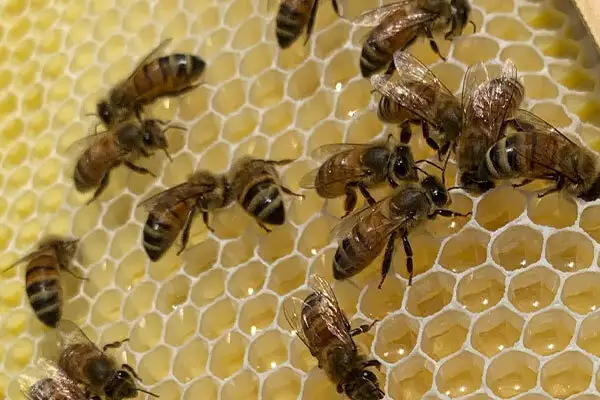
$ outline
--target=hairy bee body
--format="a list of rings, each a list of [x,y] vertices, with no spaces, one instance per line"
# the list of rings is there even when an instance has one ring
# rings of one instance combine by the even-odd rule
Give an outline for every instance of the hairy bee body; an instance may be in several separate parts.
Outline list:
[[[128,152],[126,148],[112,135],[106,135],[98,140],[95,144],[86,149],[77,162],[74,173],[74,180],[75,188],[80,192],[85,192],[97,188],[109,171],[121,164],[122,160]]]
[[[150,213],[143,230],[143,246],[147,254],[152,261],[156,261],[172,246],[184,225],[190,210],[193,204],[193,199],[182,201],[174,206]]]
[[[23,374],[19,378],[19,382],[22,392],[27,400],[100,400],[99,397],[86,395],[83,389],[79,387],[75,381],[70,377],[52,361],[44,358],[39,358],[36,362],[34,370]]]
[[[281,48],[287,48],[298,39],[308,24],[313,8],[318,0],[283,0],[280,4],[276,19],[276,35],[278,43]]]
[[[113,360],[97,350],[93,344],[79,343],[68,346],[62,349],[58,364],[71,378],[88,386],[94,392],[101,393],[104,387],[114,374],[117,369],[117,365]]]

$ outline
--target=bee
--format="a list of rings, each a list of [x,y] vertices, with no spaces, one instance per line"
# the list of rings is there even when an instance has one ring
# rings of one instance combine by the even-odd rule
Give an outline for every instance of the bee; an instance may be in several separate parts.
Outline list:
[[[392,54],[398,50],[404,51],[419,37],[423,36],[427,37],[431,48],[440,58],[444,60],[433,37],[433,33],[445,31],[445,40],[451,40],[462,33],[469,19],[471,8],[468,0],[401,0],[394,3],[364,12],[354,21],[355,25],[373,27],[368,35],[363,46],[360,59],[360,68],[363,77],[369,77],[376,72],[388,66],[392,59]]]
[[[400,182],[418,180],[416,164],[409,146],[401,144],[392,143],[392,135],[389,135],[387,141],[378,141],[367,144],[329,144],[317,148],[312,155],[314,159],[323,159],[328,157],[319,168],[314,169],[301,179],[300,186],[307,189],[315,188],[320,197],[327,198],[334,198],[345,195],[345,210],[347,215],[355,208],[357,200],[355,189],[358,188],[364,197],[374,201],[368,191],[368,187],[387,181],[393,186],[397,186]]]
[[[381,399],[386,395],[379,387],[377,376],[366,368],[373,367],[380,368],[380,362],[373,359],[369,360],[360,353],[353,339],[354,336],[369,331],[375,324],[363,325],[352,330],[350,323],[339,305],[332,289],[324,279],[317,275],[312,275],[309,280],[309,285],[313,292],[304,299],[289,297],[284,303],[284,313],[287,320],[298,336],[308,348],[312,355],[317,358],[319,368],[323,369],[331,381],[336,384],[338,393],[345,393],[351,400],[372,400]]]
[[[105,126],[110,128],[117,122],[124,120],[133,113],[140,115],[142,107],[149,104],[162,97],[174,97],[192,90],[199,86],[197,82],[203,74],[206,64],[200,57],[185,53],[176,53],[158,57],[161,52],[171,43],[172,39],[168,38],[163,41],[142,60],[128,77],[120,82],[111,89],[106,98],[97,103],[96,110],[98,116]]]
[[[62,320],[58,327],[60,343],[60,353],[58,365],[71,379],[87,387],[92,395],[104,396],[109,400],[119,400],[129,398],[135,398],[139,391],[158,398],[156,394],[147,391],[136,386],[134,379],[141,381],[131,366],[124,364],[119,368],[117,361],[105,353],[107,349],[120,347],[127,339],[105,345],[102,351],[86,336],[84,332],[71,321],[67,320]]]
[[[518,187],[526,185],[536,179],[552,181],[555,184],[537,196],[542,197],[554,192],[563,191],[571,195],[587,201],[592,201],[600,198],[600,159],[597,154],[583,145],[578,144],[551,125],[537,116],[525,110],[519,110],[511,124],[517,129],[516,133],[501,139],[489,148],[484,161],[480,166],[480,176],[492,179],[508,179],[523,178],[522,182],[512,186]]]
[[[71,263],[77,249],[78,240],[72,240],[55,237],[48,237],[42,240],[35,251],[20,259],[3,271],[5,272],[24,262],[28,262],[25,277],[26,292],[31,306],[38,319],[48,327],[55,328],[61,319],[63,304],[63,292],[60,280],[59,270],[65,270],[78,279],[85,279],[73,273]]]
[[[232,193],[244,210],[255,218],[258,224],[267,232],[272,231],[264,224],[277,225],[283,225],[285,221],[285,208],[280,190],[287,194],[303,198],[305,196],[295,193],[281,184],[279,176],[275,167],[289,164],[295,160],[287,159],[277,161],[256,159],[245,157],[237,161],[229,172],[229,179],[231,183]]]
[[[382,94],[378,109],[378,116],[380,120],[401,125],[401,139],[402,143],[408,143],[412,135],[410,123],[419,123],[422,128],[423,135],[428,145],[438,153],[440,157],[446,153],[457,139],[462,127],[462,108],[460,102],[432,71],[413,56],[403,51],[397,51],[394,55],[394,65],[399,74],[399,80],[392,82],[389,76],[378,74],[371,76],[370,81],[375,89]],[[430,127],[433,128],[433,137],[430,131]]]
[[[198,213],[202,213],[204,223],[210,231],[214,231],[209,223],[209,212],[216,209],[225,207],[233,201],[231,186],[226,176],[214,174],[208,171],[200,171],[191,175],[186,182],[162,192],[144,201],[140,204],[150,211],[143,232],[143,246],[147,254],[152,261],[157,261],[173,244],[179,234],[183,229],[182,244],[179,254],[184,250],[188,242],[192,220]]]
[[[74,181],[76,189],[80,192],[85,192],[95,189],[94,196],[88,201],[89,205],[105,190],[109,182],[109,175],[112,170],[122,164],[136,173],[154,175],[151,171],[136,165],[131,161],[132,157],[140,155],[146,157],[150,156],[152,151],[161,148],[170,159],[167,149],[167,141],[164,134],[166,130],[162,121],[151,119],[141,121],[130,119],[117,125],[113,128],[99,134],[86,137],[74,144],[91,143],[78,159],[74,171]]]
[[[413,271],[413,252],[408,237],[410,232],[428,219],[433,219],[438,216],[449,217],[461,216],[466,217],[472,215],[459,213],[443,208],[451,203],[449,194],[443,182],[434,176],[428,175],[419,182],[405,182],[394,191],[391,195],[376,203],[372,203],[349,216],[333,229],[332,234],[338,240],[339,244],[333,259],[333,275],[336,280],[349,278],[359,273],[373,262],[382,250],[386,247],[381,269],[381,279],[378,287],[381,288],[390,268],[395,245],[395,240],[399,236],[402,240],[406,257],[406,268],[409,274],[409,285],[412,285]]]
[[[19,381],[21,391],[27,400],[101,400],[96,396],[89,397],[68,375],[53,362],[44,358],[39,358],[36,363],[35,369],[29,373],[21,375]]]
[[[480,194],[494,187],[495,183],[486,175],[481,176],[480,164],[485,161],[488,149],[504,135],[505,129],[512,119],[519,108],[524,97],[524,87],[517,79],[517,69],[510,60],[506,60],[498,77],[489,79],[487,72],[482,63],[474,64],[468,69],[464,79],[462,100],[463,108],[463,129],[456,143],[455,154],[460,174],[459,178],[460,186],[465,190]]]
[[[276,35],[279,46],[283,49],[287,48],[293,44],[300,36],[302,31],[306,29],[306,34],[305,45],[308,41],[312,33],[319,3],[319,0],[282,0],[276,18]],[[340,15],[337,0],[332,0],[333,8],[337,15]]]

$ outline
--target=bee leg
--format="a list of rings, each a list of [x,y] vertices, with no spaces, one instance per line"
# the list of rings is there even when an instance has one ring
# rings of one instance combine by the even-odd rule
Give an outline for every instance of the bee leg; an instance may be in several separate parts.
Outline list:
[[[347,217],[354,209],[356,205],[357,201],[357,196],[355,190],[350,186],[346,186],[345,189],[345,193],[346,195],[344,205],[345,213],[343,217],[343,218]]]
[[[142,382],[142,380],[139,376],[131,366],[127,364],[122,364],[122,368],[126,370],[134,377],[139,381]]]
[[[156,176],[154,173],[143,167],[138,166],[134,164],[130,161],[126,160],[125,162],[124,160],[124,165],[131,170],[138,173],[143,174],[147,174],[152,176],[156,178]]]
[[[180,255],[185,249],[189,240],[189,238],[192,222],[193,217],[196,211],[196,207],[192,207],[189,211],[186,217],[186,218],[182,235],[182,244],[180,249],[177,253],[177,255]]]
[[[109,173],[107,173],[102,179],[98,187],[94,193],[92,197],[87,203],[88,205],[90,204],[98,198],[106,188],[108,184],[109,178]]]
[[[124,343],[129,341],[129,338],[127,338],[120,341],[116,341],[111,343],[108,343],[103,346],[103,351],[105,351],[109,349],[113,349],[121,347],[123,344]]]
[[[364,324],[357,328],[355,328],[350,331],[350,335],[352,336],[356,336],[360,334],[368,332],[378,321],[379,320],[375,320],[370,324]]]
[[[444,209],[438,209],[428,216],[429,219],[435,219],[439,214],[439,216],[448,217],[468,217],[472,215],[472,212],[465,213],[461,213],[450,210]]]
[[[362,363],[361,366],[363,368],[374,367],[378,370],[380,370],[381,364],[378,360],[372,359],[373,360],[368,360]]]
[[[299,194],[292,191],[290,189],[280,185],[281,190],[285,193],[289,195],[299,197],[303,199],[306,197],[302,194]]]
[[[441,53],[438,46],[433,37],[433,35],[430,28],[426,26],[425,31],[426,35],[429,40],[430,48],[431,46],[432,51],[436,54],[444,61],[446,61],[446,59]]]
[[[304,44],[308,43],[309,40],[311,36],[316,18],[316,14],[318,6],[318,0],[315,0],[312,7],[308,22],[307,23],[306,34],[306,38]]]
[[[268,233],[270,233],[273,231],[261,222],[257,220],[256,219],[257,224],[264,230]]]
[[[410,121],[406,120],[408,121],[404,121],[401,125],[400,142],[404,144],[405,144],[409,143],[412,136],[412,131],[410,123]]]
[[[552,187],[537,195],[538,198],[542,198],[550,194],[561,191],[563,186],[564,186],[564,180],[560,177],[556,180],[556,185]]]
[[[64,268],[68,273],[77,279],[81,280],[88,281],[89,279],[80,275],[79,275],[76,273],[70,268]]]
[[[385,250],[384,257],[382,264],[381,275],[381,279],[377,289],[381,289],[384,281],[391,267],[392,259],[393,254],[395,245],[395,241],[397,234],[395,230],[390,236]]]
[[[202,213],[203,221],[208,230],[214,233],[214,230],[209,223],[209,216],[208,212],[205,211]]]
[[[281,166],[289,164],[295,161],[295,159],[283,159],[281,160],[276,160],[278,161],[272,160],[265,160],[266,163],[278,166]]]
[[[371,195],[368,190],[363,184],[360,183],[357,185],[361,193],[365,199],[369,204],[370,205],[374,205],[376,202],[374,198]]]
[[[395,70],[395,65],[393,61],[389,64],[389,66],[388,67],[384,73],[384,75],[389,77],[392,76]]]
[[[334,11],[337,14],[335,15],[341,16],[340,12],[339,11],[339,5],[337,1],[338,0],[332,0],[332,4]]]
[[[340,394],[344,393],[345,389],[345,383],[343,382],[339,382],[336,388],[336,389],[339,394]]]
[[[527,178],[525,180],[524,178],[521,182],[512,184],[512,187],[515,188],[519,188],[527,185],[535,181],[533,180],[535,179]]]
[[[413,273],[413,251],[409,241],[407,232],[403,232],[402,237],[403,245],[406,257],[406,268],[409,275],[409,279],[408,284],[410,286],[412,285]]]

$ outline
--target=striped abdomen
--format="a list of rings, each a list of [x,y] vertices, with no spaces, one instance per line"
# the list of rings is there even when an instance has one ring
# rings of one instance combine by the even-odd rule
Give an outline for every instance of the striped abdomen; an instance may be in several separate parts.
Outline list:
[[[324,319],[324,308],[329,307],[329,304],[324,304],[325,302],[321,294],[317,293],[311,293],[305,300],[302,310],[302,316],[301,320],[302,324],[302,329],[310,344],[309,348],[323,348],[335,337],[335,333],[332,332],[328,324]],[[313,356],[317,356],[317,354],[313,354]]]
[[[188,54],[177,53],[157,58],[137,70],[128,82],[126,91],[135,98],[134,102],[141,105],[150,103],[160,97],[167,96],[174,96],[189,90],[202,74],[206,65],[202,59],[194,55]]]
[[[278,43],[281,48],[286,48],[293,44],[301,34],[308,22],[313,5],[315,0],[285,0],[280,3],[279,11],[276,18],[276,35]]]
[[[89,386],[92,392],[101,392],[106,383],[113,377],[116,368],[113,362],[105,355],[97,349],[93,343],[77,343],[61,349],[58,365],[69,377],[75,381]]]
[[[273,225],[282,225],[285,221],[285,212],[283,199],[278,186],[271,176],[266,174],[250,182],[238,198],[239,202],[245,210],[260,221]]]
[[[396,124],[400,124],[406,121],[415,119],[415,115],[397,102],[387,97],[382,96],[380,100],[379,105],[377,111],[378,118],[382,121],[388,123]]]
[[[156,210],[152,210],[149,214],[143,232],[143,246],[149,258],[153,261],[159,260],[173,244],[181,231],[185,222],[190,207],[187,202],[183,201],[173,207],[165,208],[160,207]]]
[[[319,169],[315,179],[315,188],[320,197],[327,198],[335,198],[345,194],[345,189],[347,184],[353,181],[364,172],[362,168],[362,159],[363,152],[350,150],[338,153],[332,156],[327,160],[323,164]]]
[[[85,192],[98,187],[105,175],[122,161],[121,156],[122,150],[113,135],[107,135],[98,142],[91,145],[81,156],[78,160],[74,172],[74,182],[76,189],[80,192]]]
[[[53,256],[46,254],[42,254],[31,261],[27,267],[25,279],[26,291],[31,307],[38,318],[41,322],[50,327],[56,327],[61,319],[62,315],[63,294],[61,285],[57,259]]]
[[[365,268],[373,262],[386,244],[387,237],[376,227],[382,226],[387,219],[379,210],[362,220],[353,227],[350,235],[342,239],[334,256],[333,263],[333,275],[336,280],[347,279],[359,273]]]

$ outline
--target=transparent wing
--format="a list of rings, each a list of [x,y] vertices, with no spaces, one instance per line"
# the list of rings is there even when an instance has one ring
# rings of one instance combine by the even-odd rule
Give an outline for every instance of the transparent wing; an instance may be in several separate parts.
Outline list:
[[[90,346],[91,351],[96,351],[100,355],[104,356],[104,354],[87,336],[75,323],[69,320],[64,319],[60,321],[57,329],[61,351],[64,351],[65,348],[78,344],[84,344]]]
[[[299,186],[305,189],[313,189],[317,186],[315,186],[315,181],[318,173],[320,169],[320,167],[319,167],[310,171],[302,177],[299,183]]]
[[[113,134],[114,130],[114,127],[110,129],[92,133],[88,135],[76,140],[67,147],[66,152],[68,154],[77,154],[81,153],[86,149],[104,138],[108,135]]]
[[[399,50],[394,53],[394,63],[396,68],[399,73],[399,82],[405,83],[408,82],[419,82],[428,86],[434,87],[437,90],[449,96],[453,96],[453,94],[439,79],[431,70],[412,55],[404,51]]]
[[[477,62],[469,67],[466,72],[463,83],[462,98],[461,100],[464,114],[463,117],[463,124],[468,124],[472,117],[474,96],[477,90],[482,83],[488,80],[488,74],[483,62]]]
[[[546,121],[529,111],[521,109],[518,109],[514,116],[515,123],[519,126],[519,130],[532,132],[539,134],[555,135],[561,139],[558,140],[564,140],[575,146],[579,146],[577,143]]]
[[[29,254],[19,259],[13,263],[3,270],[2,270],[1,274],[3,274],[8,271],[12,269],[18,265],[32,260],[32,259],[36,257],[40,254],[40,250],[35,250]]]
[[[348,182],[354,182],[364,178],[369,175],[365,172],[360,172],[355,168],[351,168],[351,174],[345,174],[340,171],[336,174],[340,174],[340,177],[336,179],[329,179],[327,184],[334,184]],[[310,171],[302,177],[300,181],[299,186],[305,189],[312,189],[316,188],[315,181],[319,171],[320,167]]]
[[[377,39],[379,41],[386,40],[394,37],[404,31],[420,26],[437,18],[439,14],[428,12],[420,12],[418,13],[410,14],[404,17],[398,19],[378,32]]]
[[[50,394],[52,399],[79,400],[86,400],[87,398],[79,386],[59,367],[54,362],[44,358],[39,358],[34,367],[29,373],[22,374],[19,378],[20,387],[22,392],[28,400],[44,398]]]
[[[192,198],[198,197],[214,188],[214,185],[205,185],[191,184],[186,182],[156,194],[141,202],[137,207],[143,207],[148,210],[152,210],[156,208],[170,208]]]
[[[363,26],[370,27],[378,25],[387,17],[403,9],[405,14],[407,14],[415,0],[402,0],[391,4],[373,9],[365,11],[354,20],[353,23],[359,26]]]
[[[292,296],[285,299],[283,303],[283,307],[284,315],[286,319],[294,331],[296,335],[300,338],[307,347],[312,354],[316,354],[319,350],[313,347],[312,347],[310,342],[305,333],[302,326],[302,310],[304,306],[304,300],[297,297]]]
[[[516,80],[517,78],[517,69],[512,60],[508,59],[506,59],[501,68],[500,75],[502,78],[507,79],[512,79]]]
[[[131,78],[135,73],[152,59],[156,57],[158,54],[162,53],[167,46],[172,42],[172,38],[166,38],[160,43],[143,58],[136,66],[129,75],[127,79]]]
[[[318,147],[311,152],[311,158],[312,158],[318,161],[322,161],[336,154],[343,152],[354,150],[360,148],[364,148],[374,145],[371,143],[367,144],[351,143],[335,143],[329,144],[322,145]]]
[[[388,196],[373,205],[366,206],[354,212],[346,217],[337,225],[332,230],[330,236],[330,240],[339,240],[348,236],[356,225],[373,213],[378,211],[382,208],[387,206],[391,197],[392,196]]]
[[[338,314],[337,319],[343,322],[346,331],[350,331],[350,324],[345,314],[339,305],[339,304],[332,288],[328,282],[321,276],[316,274],[314,274],[309,277],[308,286],[315,292],[319,294],[330,303],[333,311]]]

